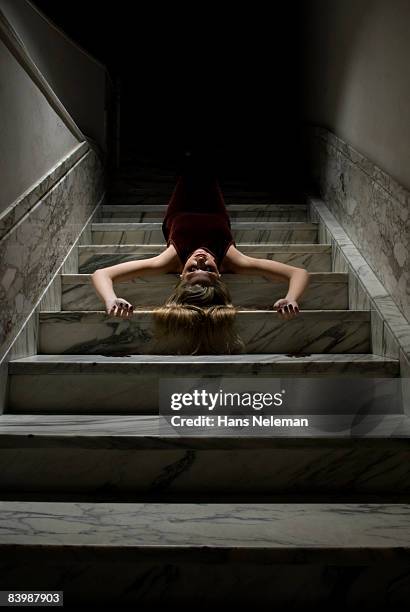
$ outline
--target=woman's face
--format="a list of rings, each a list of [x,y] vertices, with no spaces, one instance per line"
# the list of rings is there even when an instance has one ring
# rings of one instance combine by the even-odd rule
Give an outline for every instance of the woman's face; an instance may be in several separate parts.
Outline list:
[[[218,270],[214,257],[204,249],[199,248],[193,252],[187,260],[180,276],[190,283],[197,283],[209,285],[214,283],[221,276]]]

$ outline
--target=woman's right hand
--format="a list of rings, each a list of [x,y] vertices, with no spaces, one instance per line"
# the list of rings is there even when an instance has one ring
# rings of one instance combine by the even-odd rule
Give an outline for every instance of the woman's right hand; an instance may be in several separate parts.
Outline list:
[[[133,307],[130,303],[125,300],[121,298],[114,298],[106,301],[105,304],[106,309],[106,313],[111,316],[118,316],[122,318],[128,318],[132,316],[133,312]]]

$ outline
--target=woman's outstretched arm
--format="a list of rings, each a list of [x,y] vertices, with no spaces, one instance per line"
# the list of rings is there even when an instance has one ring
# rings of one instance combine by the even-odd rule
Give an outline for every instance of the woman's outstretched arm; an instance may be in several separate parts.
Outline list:
[[[107,314],[115,316],[126,317],[131,317],[133,310],[133,306],[127,301],[117,296],[114,290],[113,282],[125,282],[136,277],[144,277],[168,272],[170,265],[172,256],[168,249],[157,256],[141,260],[126,262],[112,266],[98,269],[91,275],[91,278],[94,288],[104,304]]]
[[[274,305],[280,315],[285,319],[289,319],[298,314],[299,308],[297,301],[303,293],[308,285],[310,276],[308,271],[303,268],[292,266],[272,260],[250,257],[242,253],[235,248],[230,254],[229,263],[231,268],[235,273],[253,275],[259,275],[265,278],[276,281],[289,281],[289,286],[286,296],[276,301]]]

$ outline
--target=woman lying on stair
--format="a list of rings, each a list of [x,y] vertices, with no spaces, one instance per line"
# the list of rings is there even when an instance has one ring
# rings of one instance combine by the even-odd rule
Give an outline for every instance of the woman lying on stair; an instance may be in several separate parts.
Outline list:
[[[127,318],[132,315],[133,306],[124,299],[117,297],[113,289],[113,281],[122,282],[138,277],[171,273],[179,273],[180,279],[165,304],[152,311],[155,324],[155,334],[159,347],[162,341],[166,354],[203,354],[218,353],[227,354],[243,352],[243,343],[234,329],[236,310],[232,303],[229,290],[221,278],[223,273],[258,275],[277,281],[289,280],[288,292],[285,297],[276,301],[273,306],[281,318],[290,319],[300,313],[297,301],[304,291],[309,281],[309,274],[305,269],[266,259],[249,257],[238,250],[232,236],[230,218],[215,174],[191,168],[180,175],[168,205],[161,229],[168,245],[160,255],[146,259],[127,262],[96,270],[92,275],[92,282],[98,294],[104,302],[107,315]]]

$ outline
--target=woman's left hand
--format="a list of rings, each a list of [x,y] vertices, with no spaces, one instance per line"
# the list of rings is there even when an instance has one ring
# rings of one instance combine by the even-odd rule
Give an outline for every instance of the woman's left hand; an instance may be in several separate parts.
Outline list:
[[[284,298],[276,301],[274,305],[280,317],[287,320],[291,319],[299,314],[299,306],[295,300],[289,300]]]

